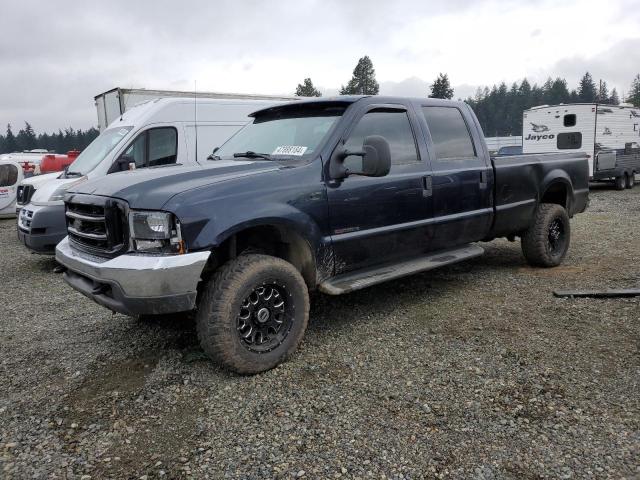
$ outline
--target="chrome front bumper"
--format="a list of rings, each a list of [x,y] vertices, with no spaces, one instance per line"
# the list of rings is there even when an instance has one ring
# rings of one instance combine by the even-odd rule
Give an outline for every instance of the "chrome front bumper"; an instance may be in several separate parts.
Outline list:
[[[129,315],[172,313],[191,310],[195,307],[197,288],[204,267],[211,252],[198,252],[181,255],[154,256],[148,255],[122,255],[112,259],[107,259],[90,255],[72,248],[67,237],[56,246],[56,260],[67,268],[64,278],[71,286],[96,302],[114,311]]]

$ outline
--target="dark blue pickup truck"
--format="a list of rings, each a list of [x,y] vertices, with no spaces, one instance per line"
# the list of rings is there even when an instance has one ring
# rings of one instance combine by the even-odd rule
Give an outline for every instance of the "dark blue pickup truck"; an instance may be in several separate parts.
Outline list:
[[[521,237],[524,256],[529,264],[546,268],[560,264],[570,244],[570,217],[585,210],[588,202],[588,162],[585,154],[522,155],[490,158],[479,123],[469,106],[462,102],[375,96],[347,97],[292,102],[253,113],[253,121],[210,155],[207,167],[161,167],[115,174],[80,186],[65,197],[68,237],[57,246],[56,259],[67,269],[63,277],[74,288],[108,309],[130,315],[148,315],[195,311],[200,342],[207,355],[239,373],[254,373],[274,367],[292,354],[303,337],[308,319],[310,289],[336,295],[480,255],[484,251],[476,242]]]

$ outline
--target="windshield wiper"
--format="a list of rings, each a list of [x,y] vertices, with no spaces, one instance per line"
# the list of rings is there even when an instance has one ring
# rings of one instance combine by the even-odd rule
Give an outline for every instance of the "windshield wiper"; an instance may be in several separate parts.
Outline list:
[[[83,175],[82,173],[78,172],[70,171],[66,171],[65,173],[65,177],[79,177]]]
[[[251,151],[245,151],[247,152],[242,152],[234,153],[233,156],[235,158],[245,157],[246,158],[260,158],[268,160],[271,160],[271,156],[268,154],[262,153],[258,153]]]

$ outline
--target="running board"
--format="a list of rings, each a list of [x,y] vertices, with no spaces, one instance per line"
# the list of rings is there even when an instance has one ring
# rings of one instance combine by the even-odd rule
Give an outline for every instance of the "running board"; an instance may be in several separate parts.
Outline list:
[[[387,281],[413,274],[426,271],[482,255],[485,251],[478,245],[470,244],[463,247],[445,251],[440,251],[399,263],[387,264],[358,271],[345,273],[323,281],[319,286],[320,291],[332,295],[339,295],[364,288]]]

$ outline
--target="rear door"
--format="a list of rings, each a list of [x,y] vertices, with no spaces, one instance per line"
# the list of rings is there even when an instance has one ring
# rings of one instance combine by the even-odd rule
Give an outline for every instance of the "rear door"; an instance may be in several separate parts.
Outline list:
[[[489,232],[493,214],[493,171],[480,139],[480,135],[471,119],[464,114],[459,106],[421,105],[421,112],[427,127],[425,134],[431,158],[433,197],[434,235],[431,245],[432,250],[446,249],[482,239]]]
[[[418,142],[417,117],[409,104],[385,104],[366,107],[348,129],[338,148],[345,146],[350,150],[361,150],[364,138],[371,135],[381,135],[389,142],[391,155],[391,170],[387,176],[374,178],[353,175],[339,181],[328,181],[327,186],[332,237],[337,273],[354,270],[421,253],[428,249],[430,227],[429,223],[432,213],[431,198],[425,188],[425,180],[429,173],[428,156],[423,142]],[[352,156],[345,159],[345,166],[355,169],[360,169],[362,157]]]

